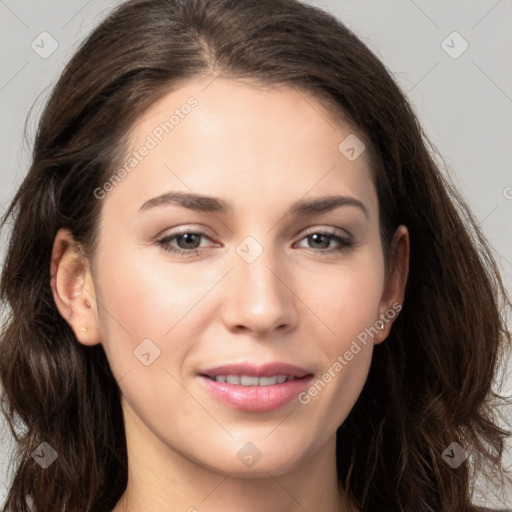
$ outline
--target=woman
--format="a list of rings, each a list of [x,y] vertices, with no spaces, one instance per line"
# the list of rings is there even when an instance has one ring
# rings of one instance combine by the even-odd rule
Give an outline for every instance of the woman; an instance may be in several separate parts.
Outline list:
[[[500,462],[506,432],[494,424],[492,378],[509,340],[501,310],[507,296],[486,241],[459,195],[437,169],[414,113],[384,66],[346,27],[323,11],[292,0],[265,1],[137,0],[120,5],[89,37],[64,70],[41,117],[30,170],[3,220],[13,224],[0,290],[11,311],[0,343],[4,409],[19,446],[16,475],[6,502],[6,511],[36,510],[95,511],[173,510],[458,511],[477,510],[470,502],[472,475]]]

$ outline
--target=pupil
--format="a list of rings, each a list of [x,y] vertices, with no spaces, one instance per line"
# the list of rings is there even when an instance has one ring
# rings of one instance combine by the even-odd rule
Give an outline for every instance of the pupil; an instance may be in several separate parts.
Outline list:
[[[324,237],[324,235],[320,234],[312,234],[314,235],[310,235],[310,239],[314,239],[312,240],[316,243],[318,243],[318,237]],[[326,236],[324,243],[322,245],[320,242],[320,246],[321,244],[323,249],[324,248],[328,247],[329,243],[329,241]]]
[[[197,235],[192,233],[188,233],[186,234],[180,235],[180,239],[182,240],[185,239],[186,243],[186,244],[190,243],[194,244],[194,237],[198,236]],[[191,248],[189,247],[184,247],[187,248]]]

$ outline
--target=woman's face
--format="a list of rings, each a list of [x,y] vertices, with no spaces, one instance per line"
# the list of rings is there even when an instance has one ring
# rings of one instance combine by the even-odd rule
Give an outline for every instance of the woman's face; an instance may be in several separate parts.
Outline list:
[[[350,128],[334,122],[316,98],[288,87],[267,89],[250,82],[210,79],[195,79],[156,102],[134,126],[131,151],[123,171],[95,193],[102,204],[98,246],[92,264],[91,313],[99,334],[97,340],[87,339],[74,327],[83,343],[101,342],[122,392],[125,421],[150,451],[171,457],[183,457],[213,470],[241,475],[287,472],[323,454],[332,462],[336,431],[353,407],[367,378],[374,344],[386,338],[404,292],[397,272],[386,277],[379,231],[378,203],[365,148]]]

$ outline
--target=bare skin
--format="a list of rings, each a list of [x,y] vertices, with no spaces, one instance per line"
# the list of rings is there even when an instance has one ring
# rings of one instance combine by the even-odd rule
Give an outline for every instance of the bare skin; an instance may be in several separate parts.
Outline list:
[[[367,380],[374,344],[385,341],[394,320],[376,323],[395,305],[403,302],[409,255],[407,228],[400,226],[394,234],[390,272],[386,272],[379,230],[378,203],[366,152],[351,162],[337,147],[353,130],[329,119],[328,113],[314,97],[287,87],[267,88],[252,82],[210,77],[191,80],[153,105],[134,125],[131,149],[141,148],[150,136],[158,143],[103,198],[98,247],[91,260],[80,254],[70,233],[62,229],[56,236],[52,267],[52,287],[58,308],[84,346],[102,343],[121,391],[128,447],[129,479],[127,489],[113,511],[266,512],[348,512],[357,510],[337,488],[335,432],[349,414]],[[201,384],[200,370],[227,363],[285,362],[307,369],[318,381],[330,367],[332,379],[304,404],[295,400],[271,412],[246,412],[218,400]],[[145,203],[172,190],[220,198],[232,208],[227,212],[195,211],[173,202]],[[296,215],[286,213],[295,202],[336,195],[352,198],[330,211]],[[154,129],[191,96],[198,104],[158,141]],[[331,368],[365,329],[378,324],[378,330],[338,372]],[[250,467],[236,455],[246,446],[255,446],[261,457]],[[152,340],[144,352],[157,357],[147,366],[133,354],[144,340]],[[187,240],[179,234],[205,232]],[[166,248],[181,250],[184,256],[169,252]],[[243,255],[258,256],[249,263]]]

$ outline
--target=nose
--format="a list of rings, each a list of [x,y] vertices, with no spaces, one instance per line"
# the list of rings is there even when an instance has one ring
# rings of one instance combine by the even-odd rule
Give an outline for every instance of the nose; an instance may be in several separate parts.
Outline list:
[[[233,332],[245,332],[250,335],[262,337],[271,337],[275,330],[279,336],[295,328],[298,318],[297,303],[298,299],[293,290],[293,277],[289,271],[286,261],[273,250],[262,245],[258,251],[263,251],[252,261],[252,257],[247,257],[250,251],[256,250],[253,244],[245,254],[241,251],[234,253],[233,269],[226,278],[226,299],[222,307],[222,313],[223,321],[227,329]]]

